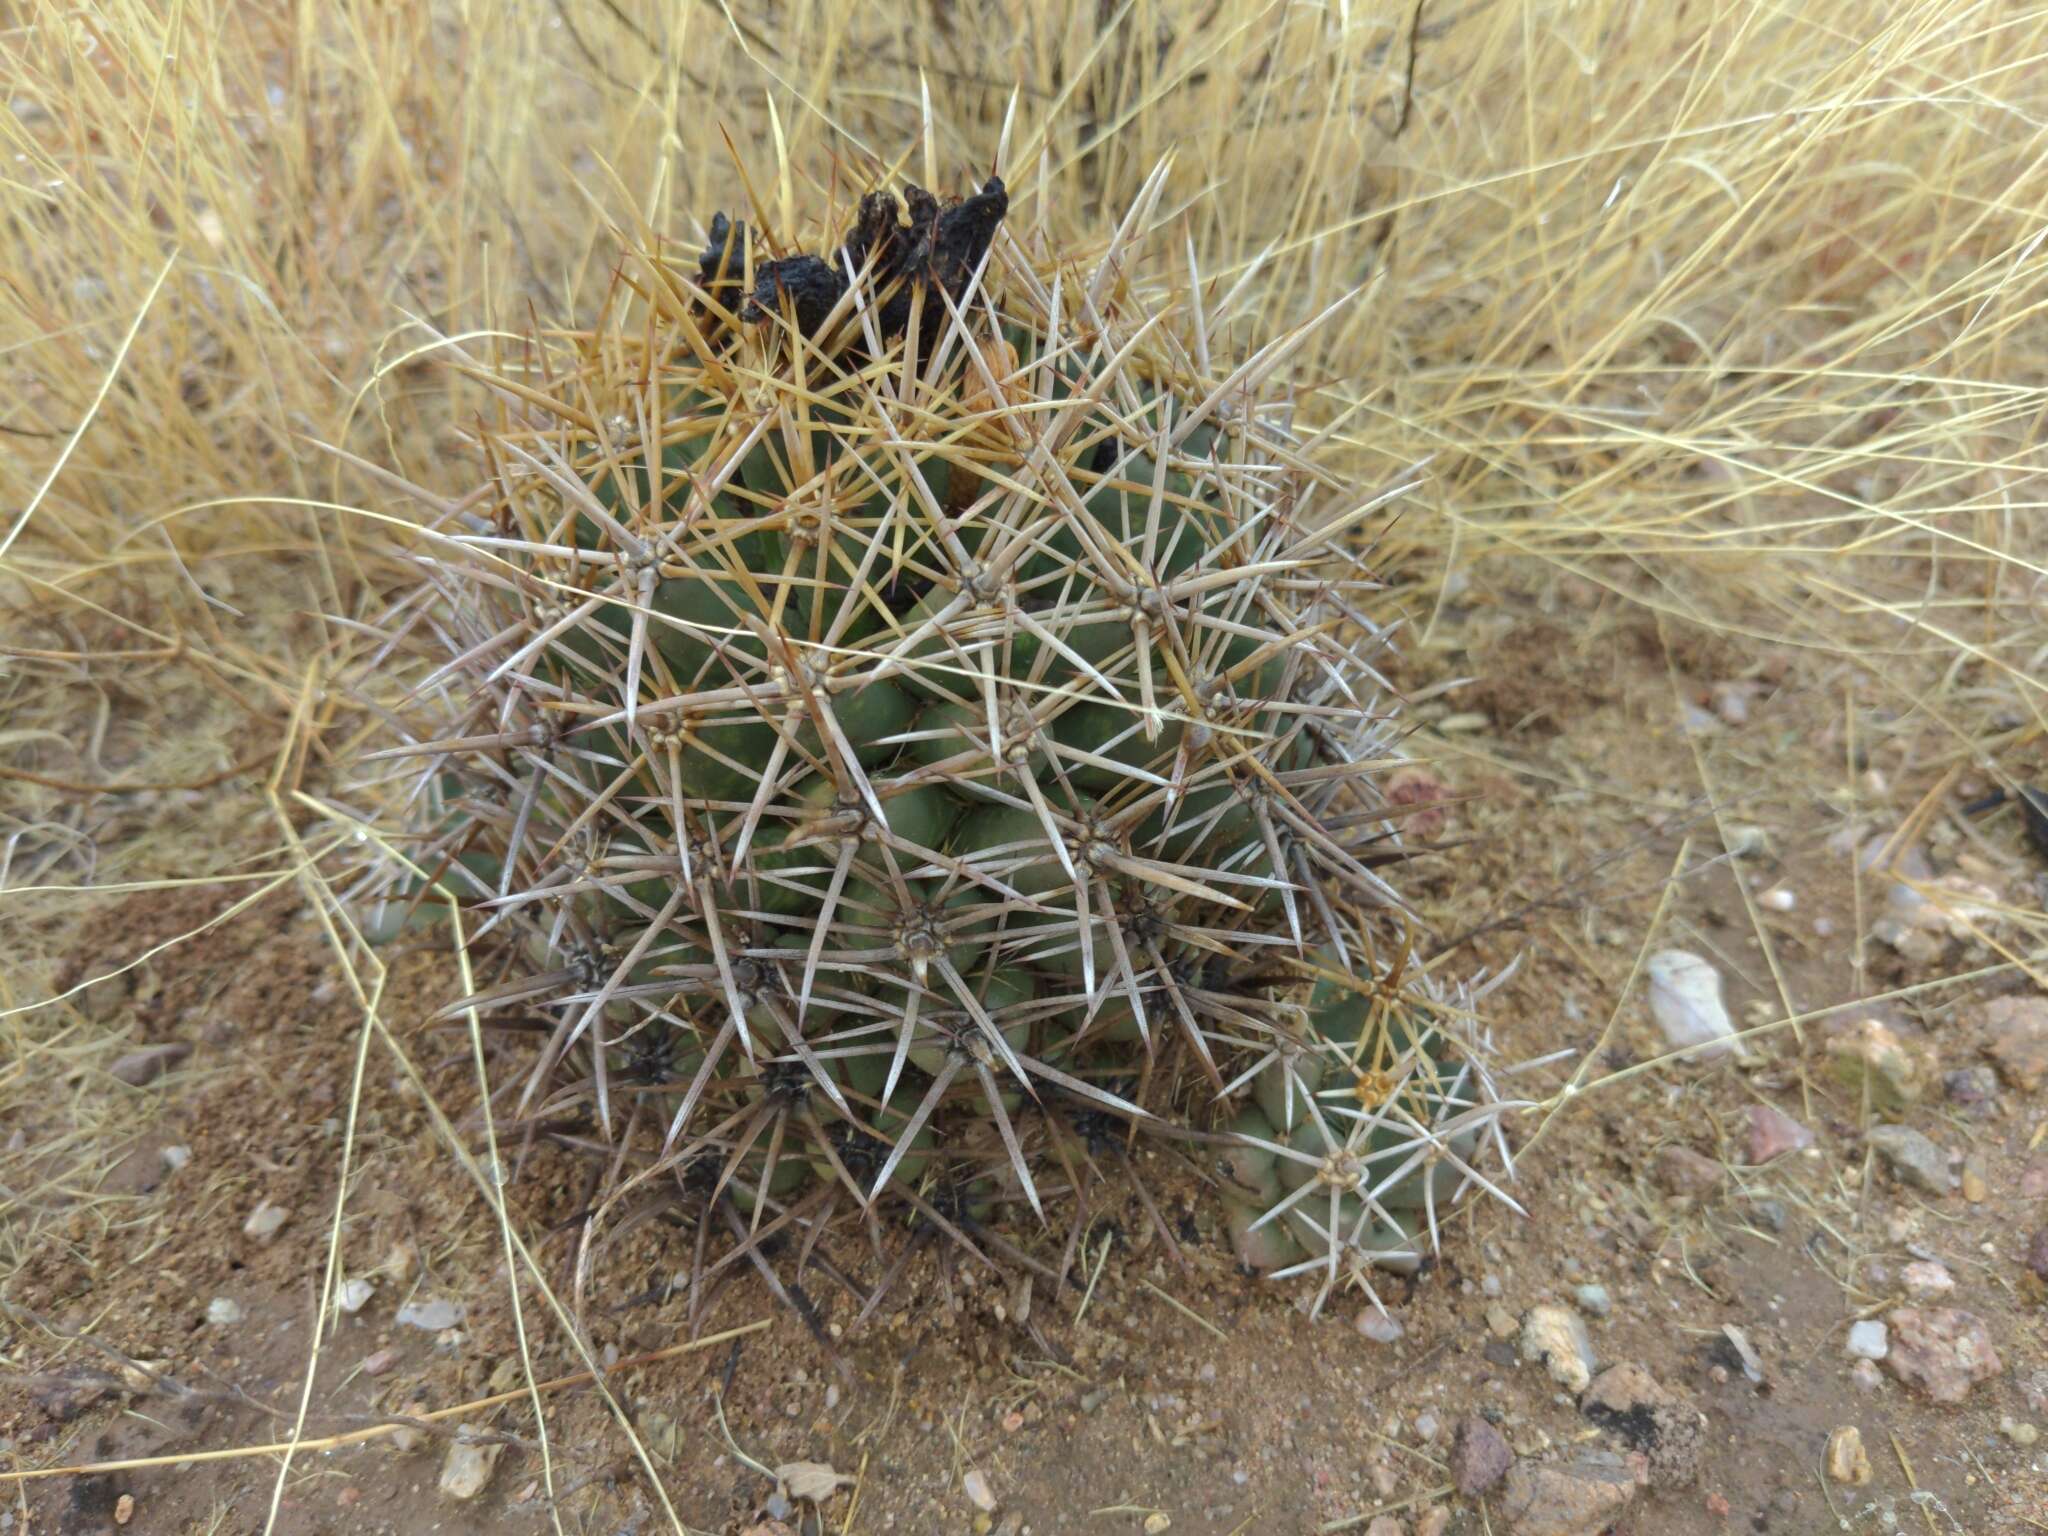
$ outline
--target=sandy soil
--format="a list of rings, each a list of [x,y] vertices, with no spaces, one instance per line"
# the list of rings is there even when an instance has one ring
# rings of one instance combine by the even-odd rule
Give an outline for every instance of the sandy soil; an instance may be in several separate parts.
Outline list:
[[[1972,940],[1931,934],[1910,959],[1869,938],[1889,882],[1856,872],[1855,848],[1914,816],[1935,875],[1959,872],[2030,908],[2042,865],[2010,813],[1962,818],[1983,787],[1928,756],[1920,724],[1876,711],[1853,667],[1693,640],[1667,650],[1648,618],[1608,614],[1590,589],[1469,588],[1404,665],[1404,686],[1479,673],[1489,679],[1423,705],[1417,749],[1460,796],[1445,837],[1472,841],[1417,868],[1410,885],[1439,941],[1480,929],[1445,964],[1525,963],[1492,1008],[1505,1054],[1579,1053],[1531,1081],[1545,1098],[1589,1057],[1592,1089],[1515,1129],[1523,1219],[1489,1202],[1452,1222],[1439,1263],[1383,1291],[1401,1338],[1363,1337],[1364,1299],[1341,1295],[1313,1322],[1294,1291],[1235,1273],[1214,1203],[1176,1157],[1138,1155],[1172,1245],[1119,1174],[1097,1193],[1078,1283],[1021,1305],[1017,1279],[926,1245],[865,1328],[849,1331],[857,1304],[820,1274],[807,1287],[824,1339],[740,1270],[700,1301],[697,1332],[765,1328],[609,1376],[689,1531],[1311,1532],[1498,1532],[1552,1529],[1451,1485],[1453,1425],[1484,1414],[1525,1464],[1552,1465],[1608,1449],[1649,1468],[1616,1533],[2048,1530],[2048,1448],[2019,1443],[2048,1422],[2048,1314],[2023,1254],[2048,1217],[2048,1103],[2006,1079],[1979,1105],[1945,1090],[1943,1076],[1983,1064],[1985,999],[2024,980],[1957,981],[1997,958]],[[265,1530],[281,1458],[176,1459],[289,1438],[300,1403],[363,1022],[315,920],[293,887],[75,1000],[112,1045],[78,1057],[64,1092],[8,1095],[1,1126],[13,1269],[0,1284],[0,1466],[26,1470],[151,1456],[159,1465],[17,1484],[0,1526],[14,1532],[240,1533]],[[333,1435],[522,1385],[498,1228],[387,1046],[369,1045],[339,1252],[375,1295],[328,1333],[305,1419],[307,1435]],[[548,1475],[562,1530],[610,1535],[670,1528],[608,1408],[582,1385],[549,1392],[544,1463],[526,1399],[466,1416],[506,1443],[482,1494],[460,1503],[435,1491],[454,1422],[293,1457],[272,1529],[283,1533],[549,1531]],[[1956,1405],[1935,1404],[1891,1376],[1859,1386],[1844,1348],[1850,1322],[1889,1314],[1914,1259],[1946,1266],[1954,1305],[1981,1317],[2003,1366]],[[1902,1117],[1961,1161],[1948,1194],[1901,1187],[1865,1139],[1876,1117],[1827,1070],[1832,1035],[1875,1015],[1920,1056],[1924,1094]],[[1646,948],[1695,949],[1721,968],[1737,1023],[1803,1016],[1755,1042],[1752,1061],[1626,1070],[1662,1049],[1629,978]],[[610,1247],[584,1317],[593,1349],[629,1358],[689,1340],[693,1300],[663,1283],[690,1262],[691,1233],[650,1222]],[[1604,1286],[1612,1311],[1587,1318],[1598,1363],[1634,1362],[1701,1415],[1593,1417],[1510,1337],[1526,1310]],[[466,1037],[423,1021],[457,989],[444,958],[422,950],[398,963],[380,1012],[456,1123],[475,1102]],[[564,1294],[588,1169],[563,1154],[535,1150],[512,1183],[513,1213]],[[240,895],[203,887],[133,895],[94,918],[95,968],[193,929]],[[783,1508],[753,1463],[825,1462],[854,1480],[818,1508]],[[1746,1167],[1752,1109],[1769,1104],[1814,1132],[1812,1148]],[[193,1048],[166,1076],[137,1089],[108,1075],[115,1053],[173,1041]],[[578,1370],[532,1286],[521,1291],[540,1378]],[[1870,1482],[1833,1482],[1822,1466],[1832,1431],[1859,1428]],[[1714,1190],[1676,1196],[1660,1172],[1678,1146],[1711,1160]],[[459,1301],[461,1324],[435,1333],[397,1322],[400,1305]],[[267,1241],[243,1231],[261,1201],[289,1212]],[[1065,1239],[1010,1225],[1008,1238],[1042,1255]],[[1746,1375],[1729,1326],[1754,1348],[1761,1380]]]

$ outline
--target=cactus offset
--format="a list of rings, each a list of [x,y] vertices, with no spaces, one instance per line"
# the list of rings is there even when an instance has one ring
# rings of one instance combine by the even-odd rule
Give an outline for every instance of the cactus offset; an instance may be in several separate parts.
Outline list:
[[[1414,1254],[1449,1199],[1495,1183],[1482,1171],[1502,1106],[1468,1003],[1407,967],[1399,900],[1378,869],[1403,856],[1397,817],[1370,779],[1394,759],[1395,730],[1356,536],[1374,506],[1316,467],[1271,388],[1301,331],[1218,370],[1197,298],[1139,286],[1132,263],[1164,182],[1157,176],[1091,272],[1037,265],[1000,231],[1008,200],[999,180],[957,205],[871,193],[829,256],[771,256],[757,232],[719,215],[702,256],[683,266],[644,256],[602,324],[501,385],[506,411],[482,443],[491,481],[433,548],[435,670],[406,718],[421,838],[410,859],[526,945],[528,968],[448,1010],[517,1008],[549,1024],[512,1097],[530,1125],[583,1116],[623,1157],[603,1210],[685,1180],[714,1232],[802,1231],[807,1255],[830,1227],[897,1205],[964,1238],[1001,1205],[1038,1213],[1070,1197],[1106,1126],[1187,1137],[1211,1148],[1246,1263],[1338,1281]]]

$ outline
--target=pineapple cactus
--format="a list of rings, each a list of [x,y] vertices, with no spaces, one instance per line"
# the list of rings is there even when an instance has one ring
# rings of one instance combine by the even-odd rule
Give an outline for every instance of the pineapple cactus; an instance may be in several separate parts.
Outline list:
[[[1382,678],[1360,531],[1395,491],[1360,497],[1321,469],[1275,385],[1305,326],[1224,367],[1197,272],[1145,281],[1142,257],[1164,182],[1156,175],[1108,245],[1085,268],[1013,233],[1000,179],[957,201],[874,191],[819,255],[783,255],[765,232],[719,214],[695,260],[640,255],[600,323],[491,374],[505,408],[480,441],[486,483],[435,521],[427,590],[408,602],[430,666],[396,715],[414,868],[467,909],[473,938],[505,940],[509,978],[449,1005],[543,1024],[499,1098],[529,1128],[570,1126],[616,1170],[597,1222],[686,1189],[701,1227],[763,1267],[764,1233],[801,1235],[800,1269],[826,1238],[896,1214],[1038,1266],[1031,1232],[1080,1207],[1089,1168],[1140,1134],[1178,1138],[1217,1185],[1243,1263],[1336,1286],[1417,1261],[1450,1204],[1473,1189],[1501,1195],[1503,1094],[1468,989],[1450,989],[1407,960],[1405,907],[1383,873],[1409,853],[1374,777],[1397,761],[1394,701]],[[386,870],[365,891],[389,913],[424,912],[420,877]]]

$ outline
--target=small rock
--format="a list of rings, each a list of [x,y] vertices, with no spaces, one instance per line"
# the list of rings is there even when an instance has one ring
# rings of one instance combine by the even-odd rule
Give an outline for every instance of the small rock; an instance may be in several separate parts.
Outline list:
[[[1580,1404],[1582,1413],[1599,1427],[1620,1436],[1630,1450],[1646,1454],[1652,1481],[1660,1488],[1686,1487],[1697,1481],[1705,1445],[1707,1419],[1692,1403],[1659,1383],[1640,1365],[1625,1362],[1608,1369],[1592,1382]]]
[[[1750,1206],[1759,1220],[1773,1232],[1781,1233],[1785,1230],[1789,1214],[1783,1202],[1772,1198],[1757,1198],[1750,1201]]]
[[[480,1494],[488,1484],[504,1448],[502,1442],[476,1443],[458,1440],[450,1445],[439,1478],[439,1489],[445,1495],[456,1500],[469,1500]]]
[[[1951,1188],[1947,1156],[1935,1143],[1918,1131],[1902,1125],[1882,1124],[1871,1128],[1867,1139],[1884,1164],[1901,1183],[1934,1195],[1947,1195]]]
[[[2027,1269],[2038,1280],[2048,1284],[2048,1227],[2044,1227],[2033,1234],[2029,1242],[2024,1261]]]
[[[2024,1449],[2032,1447],[2039,1440],[2039,1432],[2036,1426],[2022,1421],[2015,1421],[2009,1416],[2002,1416],[2000,1424],[2000,1431],[2016,1445]]]
[[[1985,1051],[2007,1083],[2017,1089],[2030,1092],[2048,1083],[2048,997],[1998,997],[1984,1006],[1982,1017],[1986,1040]]]
[[[1922,1302],[1939,1299],[1955,1289],[1954,1277],[1946,1266],[1936,1261],[1914,1260],[1906,1265],[1901,1274],[1901,1282],[1908,1296]]]
[[[418,1449],[425,1439],[424,1431],[410,1424],[402,1424],[390,1429],[388,1436],[395,1448],[402,1454],[409,1454]],[[414,1399],[402,1405],[398,1411],[400,1417],[416,1420],[428,1411],[424,1402]]]
[[[1522,1321],[1519,1350],[1524,1361],[1542,1361],[1554,1380],[1576,1394],[1588,1386],[1596,1359],[1583,1319],[1568,1308],[1552,1305],[1541,1305],[1531,1308]]]
[[[1874,1362],[1866,1359],[1858,1359],[1850,1371],[1850,1379],[1859,1390],[1866,1393],[1874,1393],[1882,1387],[1882,1374]]]
[[[1760,1166],[1788,1153],[1800,1151],[1813,1145],[1815,1140],[1813,1132],[1802,1124],[1773,1107],[1765,1104],[1752,1104],[1748,1111],[1747,1153],[1750,1166]]]
[[[1440,1430],[1440,1421],[1432,1410],[1425,1410],[1416,1416],[1414,1423],[1416,1437],[1425,1444],[1434,1442]]]
[[[1989,1066],[1976,1065],[1947,1073],[1944,1078],[1944,1090],[1950,1101],[1977,1118],[1984,1118],[1996,1110],[1999,1101],[1998,1076]]]
[[[372,1377],[379,1376],[387,1372],[398,1362],[399,1353],[396,1349],[387,1347],[379,1350],[364,1358],[361,1363],[361,1368],[364,1373]]]
[[[1590,1453],[1570,1462],[1535,1464],[1520,1461],[1508,1473],[1494,1506],[1512,1536],[1593,1536],[1608,1529],[1635,1496],[1643,1481],[1639,1470],[1624,1458],[1606,1453]]]
[[[858,1479],[841,1472],[827,1462],[804,1461],[779,1465],[775,1470],[777,1481],[791,1498],[821,1505],[832,1500],[840,1488],[854,1484]],[[680,1448],[680,1431],[671,1419],[668,1423],[676,1448]]]
[[[2022,1394],[2030,1411],[2035,1413],[2048,1414],[2048,1368],[2040,1368],[2033,1371],[2021,1384]]]
[[[1406,1330],[1399,1320],[1374,1308],[1366,1308],[1359,1316],[1355,1325],[1356,1331],[1369,1340],[1383,1344],[1392,1344],[1404,1336]]]
[[[1509,1310],[1496,1303],[1486,1307],[1484,1316],[1487,1328],[1496,1339],[1505,1340],[1514,1338],[1520,1332],[1520,1325]]]
[[[1690,952],[1676,949],[1656,952],[1646,962],[1648,1004],[1653,1019],[1672,1049],[1689,1050],[1688,1061],[1709,1061],[1729,1054],[1734,1048],[1734,1028],[1723,1003],[1721,976],[1708,960]]]
[[[114,1523],[118,1526],[126,1526],[132,1520],[136,1506],[136,1500],[132,1494],[124,1493],[116,1501],[114,1512]]]
[[[1873,1361],[1883,1360],[1889,1352],[1889,1335],[1887,1326],[1882,1320],[1866,1319],[1853,1323],[1848,1332],[1846,1351],[1851,1358]]]
[[[180,1144],[166,1146],[160,1149],[160,1158],[168,1169],[173,1172],[181,1170],[189,1164],[192,1155],[190,1147]]]
[[[993,1515],[997,1507],[997,1501],[983,1473],[976,1469],[971,1469],[964,1475],[962,1485],[968,1499],[977,1509]]]
[[[244,1223],[243,1230],[244,1235],[260,1243],[272,1239],[289,1218],[290,1211],[265,1199],[259,1202]]]
[[[66,1375],[38,1378],[29,1387],[29,1397],[47,1418],[57,1423],[69,1423],[110,1394],[108,1384],[91,1373],[80,1372]]]
[[[1449,1468],[1452,1479],[1459,1492],[1466,1497],[1475,1497],[1495,1486],[1514,1463],[1514,1453],[1501,1433],[1481,1415],[1471,1414],[1460,1419],[1456,1425],[1449,1457]]]
[[[460,1325],[466,1317],[466,1309],[462,1303],[443,1299],[421,1302],[408,1302],[397,1310],[396,1321],[400,1324],[431,1332],[439,1332]]]
[[[1901,1307],[1887,1315],[1892,1345],[1884,1363],[1901,1382],[1939,1403],[1961,1403],[1977,1383],[1999,1376],[2004,1367],[1982,1320],[1963,1309]]]
[[[1965,1200],[1972,1204],[1984,1204],[1990,1199],[1990,1188],[1987,1170],[1983,1156],[1973,1153],[1965,1159],[1961,1174],[1960,1187]]]
[[[1861,1100],[1867,1095],[1871,1107],[1891,1114],[1916,1101],[1921,1096],[1923,1076],[1920,1062],[1895,1032],[1877,1019],[1863,1018],[1828,1042],[1826,1049],[1831,1074]]]
[[[215,1297],[209,1302],[206,1312],[206,1320],[213,1325],[225,1327],[235,1325],[242,1321],[245,1315],[243,1308],[231,1298]]]
[[[193,1046],[183,1041],[146,1047],[120,1056],[109,1067],[110,1074],[128,1086],[140,1088],[151,1084],[191,1054]]]
[[[359,1277],[352,1277],[343,1281],[337,1292],[337,1304],[343,1313],[353,1315],[361,1311],[374,1294],[374,1285],[369,1281]]]
[[[1414,1528],[1414,1536],[1444,1536],[1451,1519],[1451,1511],[1447,1505],[1438,1504],[1431,1507],[1420,1516]]]
[[[1171,1518],[1165,1511],[1153,1511],[1146,1516],[1142,1526],[1145,1536],[1159,1536],[1171,1528]]]
[[[1711,684],[1710,692],[1715,712],[1729,725],[1740,726],[1749,722],[1751,701],[1760,690],[1760,685],[1750,680],[1728,680]]]
[[[1829,1477],[1837,1483],[1852,1486],[1862,1486],[1871,1482],[1872,1470],[1858,1427],[1846,1424],[1833,1430],[1827,1442],[1825,1463]]]
[[[1606,1318],[1611,1312],[1611,1297],[1605,1285],[1590,1283],[1577,1287],[1574,1292],[1574,1298],[1580,1310],[1596,1318]]]
[[[1365,1536],[1407,1536],[1406,1528],[1398,1518],[1390,1515],[1381,1515],[1376,1517],[1366,1526]]]
[[[1653,1172],[1655,1182],[1669,1194],[1698,1198],[1709,1197],[1720,1190],[1727,1178],[1726,1169],[1718,1162],[1680,1144],[1669,1144],[1658,1151]]]

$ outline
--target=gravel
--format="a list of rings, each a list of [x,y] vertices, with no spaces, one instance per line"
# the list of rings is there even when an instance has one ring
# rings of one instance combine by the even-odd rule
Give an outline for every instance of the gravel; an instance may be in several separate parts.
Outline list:
[[[1852,1358],[1873,1361],[1883,1360],[1889,1351],[1888,1327],[1882,1320],[1868,1319],[1853,1323],[1849,1330],[1846,1348]]]

